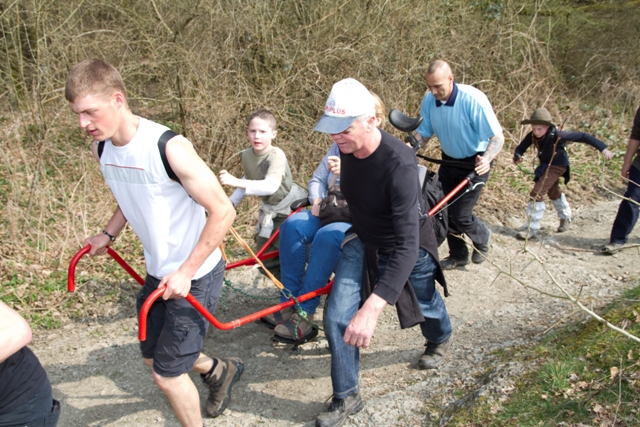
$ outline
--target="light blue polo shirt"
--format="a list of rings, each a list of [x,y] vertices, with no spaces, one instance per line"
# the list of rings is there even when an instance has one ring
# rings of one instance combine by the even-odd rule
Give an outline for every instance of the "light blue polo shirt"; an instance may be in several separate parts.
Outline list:
[[[454,83],[453,91],[447,102],[443,103],[435,99],[432,93],[428,92],[423,99],[421,109],[422,122],[416,131],[425,138],[430,138],[435,134],[440,140],[442,151],[450,157],[458,159],[470,157],[486,150],[490,138],[501,133],[502,129],[488,99],[484,93],[469,85],[458,84]]]

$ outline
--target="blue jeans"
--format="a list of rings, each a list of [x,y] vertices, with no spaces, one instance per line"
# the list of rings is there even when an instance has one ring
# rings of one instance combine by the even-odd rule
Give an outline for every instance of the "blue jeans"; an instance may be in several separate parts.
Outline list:
[[[610,243],[626,243],[629,235],[633,229],[638,219],[640,207],[624,199],[620,204],[617,215],[613,223],[610,239]],[[640,170],[633,166],[629,170],[629,179],[634,182],[628,183],[627,189],[624,195],[625,197],[640,203]]]
[[[361,300],[362,269],[364,245],[359,239],[354,239],[345,244],[337,266],[333,288],[329,298],[324,324],[325,330],[331,353],[331,376],[334,396],[340,400],[359,391],[358,375],[359,371],[359,349],[344,342],[343,337],[347,326],[359,308]],[[409,278],[420,304],[425,321],[420,324],[422,334],[428,342],[439,343],[444,342],[451,336],[452,328],[443,299],[435,288],[435,278],[436,264],[433,258],[426,250],[421,248],[418,260]],[[389,257],[381,253],[378,268],[380,275],[384,272]]]
[[[332,223],[322,227],[319,219],[312,215],[310,211],[302,211],[289,217],[280,227],[280,261],[281,279],[284,286],[296,297],[318,289],[326,284],[334,270],[340,256],[341,246],[346,230],[350,228],[352,224],[341,222]],[[309,314],[314,314],[320,301],[320,296],[299,304]],[[311,243],[308,265],[305,271],[307,247]],[[285,296],[281,296],[281,303],[288,300]]]

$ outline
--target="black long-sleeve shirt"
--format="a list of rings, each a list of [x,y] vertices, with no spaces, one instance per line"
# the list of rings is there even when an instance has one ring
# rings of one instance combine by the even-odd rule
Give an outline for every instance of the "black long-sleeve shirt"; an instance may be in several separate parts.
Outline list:
[[[341,154],[341,189],[349,205],[353,227],[361,240],[378,248],[381,252],[389,254],[387,266],[383,275],[379,277],[373,292],[391,304],[395,304],[418,258],[419,247],[424,247],[437,260],[437,247],[431,224],[427,224],[431,238],[420,239],[420,227],[430,220],[421,192],[416,161],[413,151],[401,141],[380,129],[382,136],[380,145],[372,154],[361,160],[350,154]],[[438,267],[438,277],[441,284],[445,285],[443,275]]]

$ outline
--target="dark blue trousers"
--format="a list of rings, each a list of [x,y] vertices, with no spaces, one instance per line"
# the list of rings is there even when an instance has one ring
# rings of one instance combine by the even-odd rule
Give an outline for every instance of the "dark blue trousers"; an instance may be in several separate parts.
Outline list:
[[[633,229],[638,219],[640,208],[639,206],[627,200],[623,200],[620,204],[616,218],[615,218],[611,232],[610,243],[626,243],[629,235]],[[632,166],[629,173],[629,179],[634,182],[629,183],[624,196],[629,199],[633,200],[637,203],[640,203],[640,170]]]

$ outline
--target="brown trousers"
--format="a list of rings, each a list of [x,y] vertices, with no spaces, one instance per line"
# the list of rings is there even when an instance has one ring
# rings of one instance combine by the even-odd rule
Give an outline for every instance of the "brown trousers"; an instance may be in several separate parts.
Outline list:
[[[546,173],[546,177],[543,175],[539,180],[535,182],[534,186],[530,193],[530,197],[537,202],[543,201],[544,195],[547,194],[552,201],[561,198],[562,193],[559,187],[559,181],[566,171],[568,167],[564,166],[558,166],[550,165],[545,173]]]

